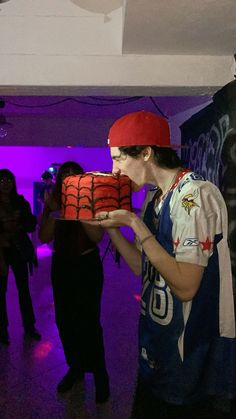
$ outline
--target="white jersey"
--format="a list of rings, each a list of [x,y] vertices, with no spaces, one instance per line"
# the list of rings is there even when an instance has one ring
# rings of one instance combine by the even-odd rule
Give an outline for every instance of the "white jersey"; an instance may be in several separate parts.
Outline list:
[[[155,208],[154,199],[146,206],[144,221],[160,243],[177,261],[197,264],[205,267],[200,287],[192,302],[182,302],[172,292],[163,278],[151,264],[144,253],[143,258],[143,287],[141,304],[140,333],[140,368],[142,376],[149,382],[151,390],[159,397],[176,404],[188,403],[213,394],[232,396],[236,391],[236,350],[234,309],[231,267],[227,237],[227,210],[222,196],[216,186],[191,172],[182,172],[164,200]],[[222,374],[215,374],[215,369],[222,369]],[[234,371],[233,381],[229,372]]]

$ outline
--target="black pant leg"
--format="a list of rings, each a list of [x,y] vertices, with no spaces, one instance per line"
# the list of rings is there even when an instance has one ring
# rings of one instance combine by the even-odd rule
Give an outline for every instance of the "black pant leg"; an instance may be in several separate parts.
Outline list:
[[[8,319],[7,314],[6,299],[7,285],[8,277],[6,276],[0,276],[0,333],[3,332],[5,332],[8,326]]]
[[[35,321],[35,317],[33,309],[32,301],[29,288],[29,278],[27,262],[23,260],[17,250],[13,249],[10,255],[10,265],[14,274],[15,279],[18,292],[20,309],[22,318],[23,325],[25,330],[29,330],[34,328]]]
[[[75,359],[74,352],[73,317],[72,312],[72,296],[73,292],[71,283],[75,274],[73,269],[69,261],[61,255],[54,253],[52,257],[51,274],[51,278],[53,291],[55,318],[63,348],[67,364],[71,367],[78,367],[79,361]]]
[[[92,371],[105,368],[105,361],[102,328],[100,322],[100,305],[103,282],[103,275],[102,264],[97,250],[77,259],[68,260],[60,255],[54,254],[52,260],[52,268],[51,273],[53,289],[56,321],[68,365],[73,366],[78,366],[85,371]]]
[[[151,390],[139,374],[130,419],[204,419],[222,419],[231,418],[226,414],[216,410],[214,407],[214,398],[205,399],[196,403],[189,405],[174,405],[159,399],[152,394]]]
[[[85,358],[85,362],[90,370],[95,371],[103,371],[106,369],[105,362],[104,344],[103,337],[103,331],[100,319],[101,309],[101,299],[103,287],[103,266],[98,251],[97,251],[82,257],[83,261],[81,270],[83,279],[79,292],[85,297],[80,299],[81,311],[84,317],[84,321],[82,322],[78,319],[76,328],[77,340],[80,340],[81,333],[84,337],[84,341],[81,348]]]
[[[162,406],[155,402],[150,390],[140,376],[138,375],[137,383],[135,391],[131,414],[130,419],[167,419],[165,405]]]

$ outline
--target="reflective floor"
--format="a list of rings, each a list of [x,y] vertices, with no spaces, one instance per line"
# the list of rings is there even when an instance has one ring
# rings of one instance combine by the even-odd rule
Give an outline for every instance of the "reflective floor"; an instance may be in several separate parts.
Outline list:
[[[104,331],[107,365],[110,377],[111,397],[107,403],[99,406],[95,404],[95,390],[92,374],[86,374],[85,382],[76,384],[66,396],[58,396],[56,390],[57,384],[67,370],[62,349],[54,319],[54,311],[51,285],[49,276],[51,253],[50,249],[45,245],[38,248],[39,266],[30,280],[31,292],[37,321],[36,326],[42,335],[42,339],[39,343],[24,340],[15,282],[12,274],[10,274],[7,294],[10,342],[9,346],[0,345],[0,419],[57,419],[66,418],[70,419],[85,418],[128,419],[132,403],[137,365],[137,328],[139,309],[140,280],[132,274],[122,260],[119,268],[114,258],[114,254],[108,246],[108,238],[104,237],[101,247],[101,256],[108,250],[104,259],[105,280],[102,304],[102,322]]]

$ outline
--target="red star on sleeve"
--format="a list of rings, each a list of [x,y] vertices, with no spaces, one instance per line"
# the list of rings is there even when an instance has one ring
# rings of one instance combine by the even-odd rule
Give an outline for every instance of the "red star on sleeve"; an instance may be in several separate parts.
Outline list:
[[[213,242],[210,241],[208,237],[207,237],[205,241],[201,241],[199,242],[202,246],[202,251],[209,250],[211,249]]]
[[[180,242],[179,238],[178,237],[176,241],[173,240],[173,245],[174,243],[175,248],[177,248]]]

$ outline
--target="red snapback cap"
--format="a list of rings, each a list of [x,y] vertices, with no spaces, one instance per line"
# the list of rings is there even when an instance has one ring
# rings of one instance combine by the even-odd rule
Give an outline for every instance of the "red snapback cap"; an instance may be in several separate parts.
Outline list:
[[[109,131],[108,143],[109,147],[133,146],[144,145],[155,145],[161,147],[171,147],[170,140],[170,132],[167,120],[151,112],[143,111],[128,113],[114,122]]]

